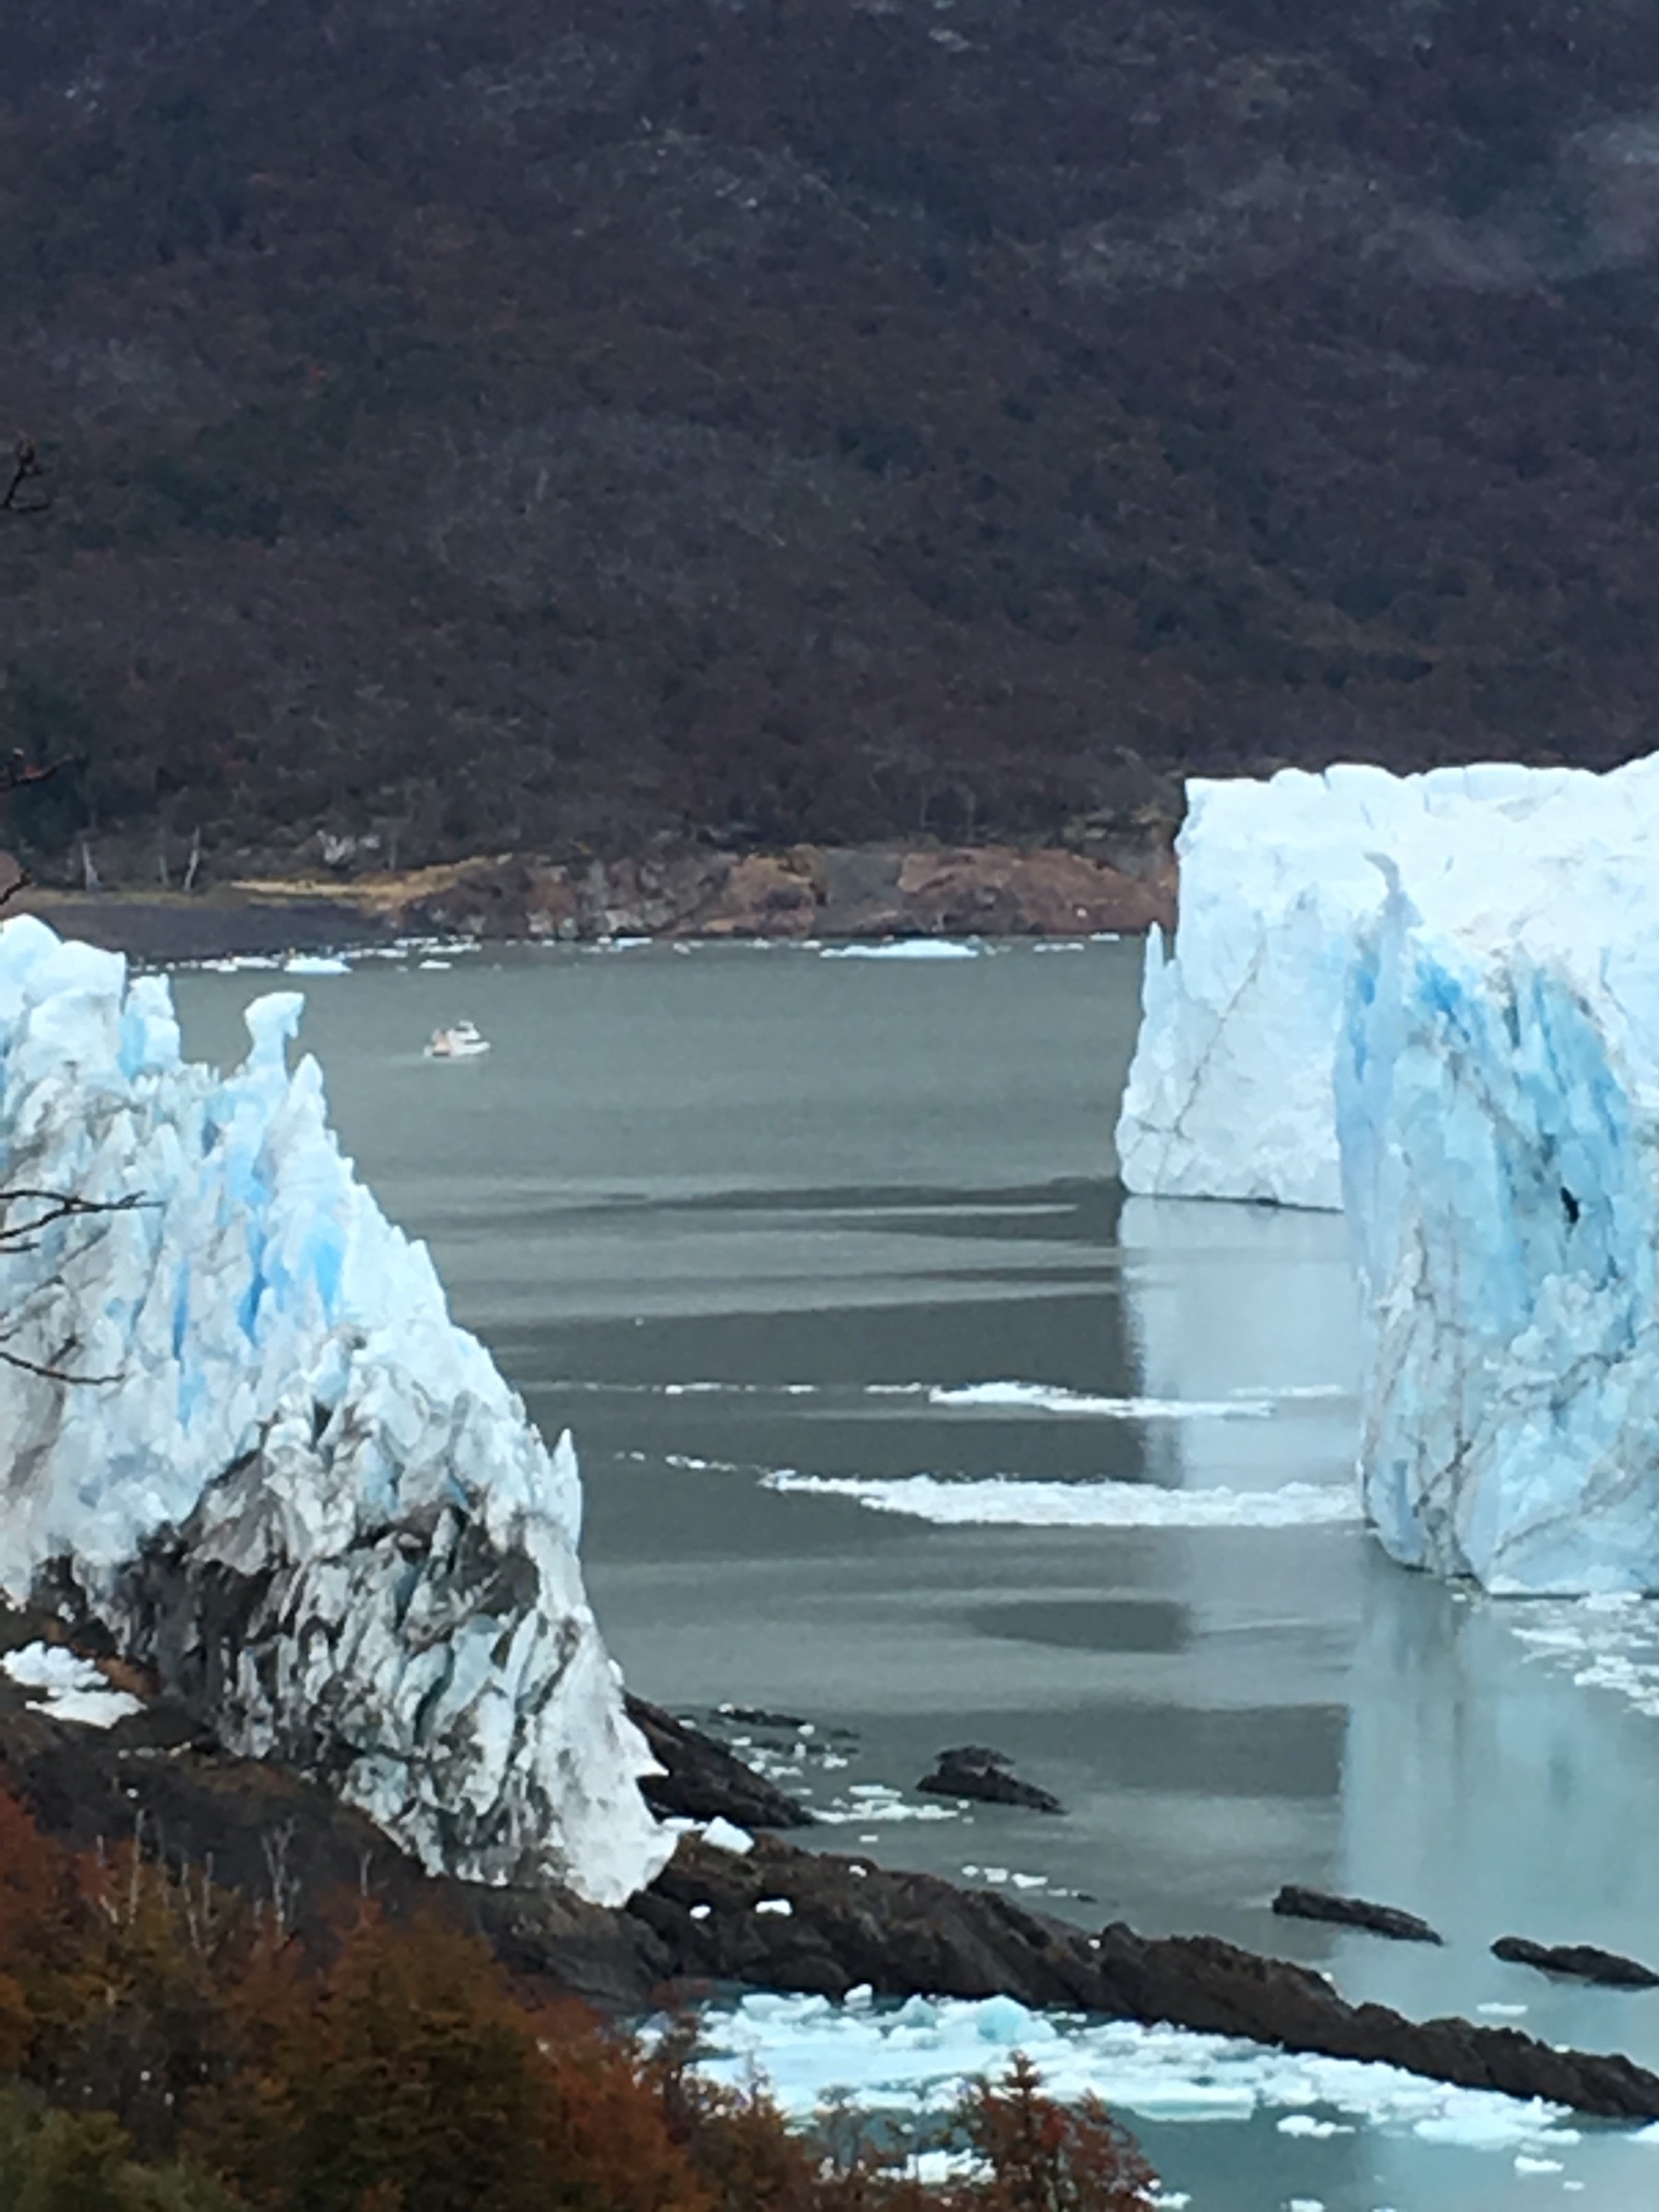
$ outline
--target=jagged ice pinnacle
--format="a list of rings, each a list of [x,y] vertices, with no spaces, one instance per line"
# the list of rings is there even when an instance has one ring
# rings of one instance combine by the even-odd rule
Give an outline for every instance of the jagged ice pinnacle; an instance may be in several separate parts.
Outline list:
[[[431,1868],[483,1881],[557,1879],[595,1902],[617,1904],[653,1877],[673,1847],[636,1788],[653,1761],[629,1721],[577,1566],[580,1485],[568,1436],[550,1454],[477,1340],[453,1324],[428,1254],[387,1222],[329,1130],[316,1061],[286,1064],[303,1000],[277,993],[248,1008],[249,1058],[229,1075],[184,1061],[167,985],[24,916],[0,927],[0,1188],[142,1201],[127,1211],[60,1221],[0,1262],[0,1343],[46,1374],[0,1364],[0,1586],[91,1613],[239,1752],[276,1757],[323,1777]],[[12,1200],[12,1225],[31,1218],[30,1201]]]

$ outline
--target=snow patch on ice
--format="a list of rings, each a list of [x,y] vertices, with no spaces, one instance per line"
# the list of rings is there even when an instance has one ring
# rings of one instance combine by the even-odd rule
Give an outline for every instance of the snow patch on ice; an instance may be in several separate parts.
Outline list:
[[[112,1688],[97,1667],[63,1647],[36,1642],[9,1652],[0,1662],[4,1671],[19,1686],[47,1693],[38,1701],[45,1712],[52,1718],[103,1728],[143,1709],[142,1701],[131,1693]]]

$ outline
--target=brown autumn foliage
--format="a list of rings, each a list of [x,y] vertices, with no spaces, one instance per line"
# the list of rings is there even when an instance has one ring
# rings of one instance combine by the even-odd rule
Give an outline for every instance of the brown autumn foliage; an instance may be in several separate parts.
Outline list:
[[[571,2004],[550,2004],[515,1989],[483,1944],[430,1916],[395,1925],[362,1897],[342,1900],[328,1948],[310,1951],[275,1917],[189,1869],[168,1869],[131,1844],[79,1854],[44,1836],[23,1805],[0,1790],[0,2200],[25,2212],[1145,2212],[1152,2176],[1126,2136],[1098,2108],[1070,2113],[1048,2101],[1023,2058],[1002,2087],[981,2087],[963,2107],[957,2138],[972,2161],[960,2181],[924,2187],[896,2150],[855,2128],[821,2137],[793,2131],[762,2090],[717,2087],[695,2072],[695,2028],[680,2022],[649,2046]]]

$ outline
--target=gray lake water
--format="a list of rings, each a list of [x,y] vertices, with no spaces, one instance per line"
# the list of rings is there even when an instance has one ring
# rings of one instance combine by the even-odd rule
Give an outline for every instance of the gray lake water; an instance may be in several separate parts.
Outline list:
[[[763,1487],[777,1470],[887,1485],[911,1476],[1252,1492],[1349,1479],[1358,1344],[1339,1220],[1242,1207],[1123,1200],[1110,1136],[1138,1013],[1139,946],[1101,942],[1073,948],[994,947],[960,960],[837,958],[799,947],[494,951],[307,979],[303,1042],[321,1058],[341,1137],[392,1216],[430,1242],[458,1316],[484,1336],[545,1431],[575,1430],[587,1489],[587,1583],[609,1644],[641,1692],[690,1714],[758,1705],[811,1725],[724,1724],[839,1820],[819,1840],[996,1885],[1079,1920],[1217,1933],[1327,1969],[1346,1993],[1422,2012],[1508,2006],[1530,2033],[1659,2060],[1659,1996],[1572,1989],[1489,1958],[1500,1933],[1659,1954],[1659,1704],[1641,1613],[1497,1605],[1397,1571],[1354,1523],[1259,1528],[938,1526],[834,1496]],[[1261,2122],[1141,2130],[1168,2179],[1201,2212],[1267,2212],[1297,2199],[1336,2212],[1480,2212],[1551,2200],[1614,2212],[1659,2203],[1659,2148],[1590,2129],[1549,2173],[1387,2130],[1295,2142]],[[941,1747],[990,1743],[1065,1801],[1065,1819],[927,1801],[913,1786]],[[1275,1920],[1267,1902],[1285,1879],[1381,1898],[1425,1914],[1448,1938],[1439,1951]],[[281,979],[241,973],[179,977],[188,1048],[221,1060],[240,1056],[241,1006]],[[494,1041],[488,1059],[445,1066],[422,1056],[429,1030],[465,1013]],[[1000,1382],[1047,1387],[1048,1403],[939,1402],[929,1393]],[[1147,1401],[1129,1414],[1055,1410],[1054,1393]]]

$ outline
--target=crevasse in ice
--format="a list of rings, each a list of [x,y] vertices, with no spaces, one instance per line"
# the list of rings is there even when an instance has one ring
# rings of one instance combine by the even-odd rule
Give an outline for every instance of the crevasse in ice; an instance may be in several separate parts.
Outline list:
[[[1287,769],[1266,781],[1189,781],[1188,816],[1179,839],[1180,918],[1172,947],[1155,930],[1147,946],[1142,1027],[1116,1133],[1121,1173],[1129,1189],[1144,1194],[1258,1200],[1322,1208],[1341,1204],[1332,1080],[1345,983],[1358,934],[1380,911],[1383,885],[1373,856],[1389,860],[1421,915],[1449,928],[1521,915],[1549,886],[1578,876],[1603,848],[1659,848],[1659,760],[1643,760],[1607,775],[1491,763],[1400,777],[1371,765],[1339,765],[1317,775]]]
[[[302,1000],[278,993],[249,1007],[250,1055],[229,1075],[184,1061],[167,983],[126,977],[124,962],[20,917],[0,927],[0,1187],[137,1205],[53,1225],[0,1264],[0,1328],[8,1352],[51,1373],[0,1364],[0,1583],[15,1597],[42,1588],[93,1614],[240,1751],[282,1758],[327,1778],[430,1867],[484,1881],[559,1879],[596,1902],[617,1903],[652,1877],[672,1847],[636,1788],[652,1760],[624,1712],[576,1564],[581,1490],[568,1437],[550,1454],[479,1342],[453,1322],[428,1255],[387,1222],[328,1129],[317,1063],[286,1064]],[[11,1223],[28,1220],[37,1201],[12,1198]]]
[[[1467,905],[1458,928],[1428,923],[1396,885],[1379,922],[1363,941],[1350,978],[1334,1083],[1346,1204],[1368,1332],[1359,1463],[1368,1516],[1394,1557],[1447,1574],[1473,1574],[1495,1592],[1603,1593],[1659,1590],[1659,969],[1652,852],[1589,845],[1571,875],[1513,883],[1510,898]],[[1516,857],[1498,839],[1487,855],[1496,867]]]

